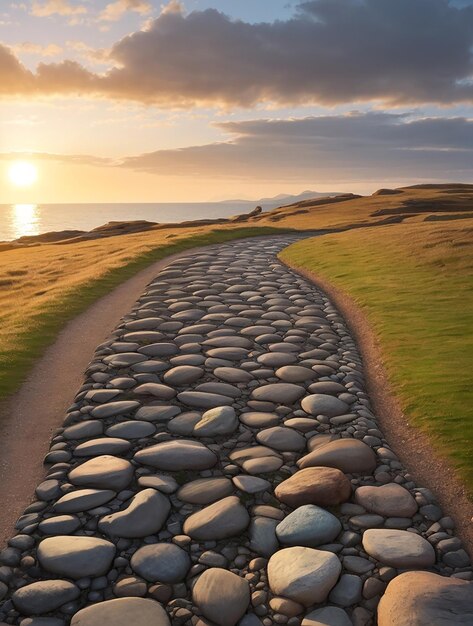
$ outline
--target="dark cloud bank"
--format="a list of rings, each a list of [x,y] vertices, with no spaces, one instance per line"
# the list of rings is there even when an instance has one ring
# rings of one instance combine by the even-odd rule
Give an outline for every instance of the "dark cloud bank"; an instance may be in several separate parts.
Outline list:
[[[40,64],[34,73],[29,72],[7,47],[0,46],[0,91],[3,95],[50,94],[76,94],[130,100],[161,105],[186,106],[197,104],[214,104],[228,106],[253,106],[259,102],[332,104],[359,101],[378,101],[392,105],[431,102],[445,104],[473,101],[473,8],[456,4],[448,0],[315,0],[301,3],[291,20],[254,24],[231,20],[215,9],[186,14],[176,11],[167,11],[153,21],[147,30],[137,32],[116,43],[110,51],[111,69],[104,75],[97,74],[72,61],[50,64]]]

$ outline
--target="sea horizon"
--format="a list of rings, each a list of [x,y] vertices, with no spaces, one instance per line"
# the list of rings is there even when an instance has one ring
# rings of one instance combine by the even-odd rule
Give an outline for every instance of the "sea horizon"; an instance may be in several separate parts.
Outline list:
[[[11,241],[24,236],[35,236],[50,232],[69,230],[89,231],[112,221],[126,221],[143,220],[160,223],[172,223],[192,220],[224,218],[248,211],[257,206],[257,201],[222,201],[216,202],[121,203],[34,203],[0,204],[0,211],[3,218],[0,223],[0,241]],[[263,208],[266,209],[274,208],[276,204]]]

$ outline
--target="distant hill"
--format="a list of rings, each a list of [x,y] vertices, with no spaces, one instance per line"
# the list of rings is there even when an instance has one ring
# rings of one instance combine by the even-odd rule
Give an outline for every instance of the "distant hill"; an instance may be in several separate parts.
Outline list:
[[[234,199],[221,201],[220,204],[236,204],[261,205],[264,210],[289,204],[293,204],[304,200],[335,196],[345,192],[320,192],[307,190],[295,195],[290,195],[282,193],[272,197],[267,197],[254,200]]]

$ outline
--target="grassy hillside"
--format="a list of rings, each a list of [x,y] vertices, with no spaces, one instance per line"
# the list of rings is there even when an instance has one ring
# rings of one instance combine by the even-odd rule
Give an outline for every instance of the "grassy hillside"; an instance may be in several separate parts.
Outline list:
[[[0,399],[15,391],[24,379],[33,363],[53,340],[59,331],[66,322],[87,308],[91,303],[146,266],[167,256],[193,247],[208,245],[237,238],[284,232],[282,228],[262,226],[251,227],[205,227],[180,229],[176,231],[166,229],[63,245],[47,244],[0,252]]]
[[[419,222],[417,218],[402,224],[373,228],[364,228],[302,241],[281,252],[282,259],[309,270],[331,282],[352,297],[366,313],[379,339],[389,377],[410,421],[429,433],[437,447],[450,458],[473,494],[473,405],[472,400],[473,378],[472,360],[473,298],[473,219]]]

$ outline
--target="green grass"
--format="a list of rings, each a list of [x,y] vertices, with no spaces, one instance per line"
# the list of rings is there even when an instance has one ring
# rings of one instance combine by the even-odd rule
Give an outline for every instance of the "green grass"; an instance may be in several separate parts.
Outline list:
[[[439,227],[425,224],[406,224],[391,227],[352,231],[301,241],[283,250],[280,257],[291,265],[305,268],[326,279],[349,295],[364,311],[380,343],[384,363],[391,383],[410,422],[428,433],[437,449],[450,459],[469,491],[473,494],[473,409],[472,398],[473,378],[472,355],[473,303],[473,267],[471,230],[450,224]]]
[[[245,227],[233,229],[215,229],[204,233],[182,238],[173,243],[159,245],[126,261],[122,266],[111,268],[97,278],[63,291],[60,297],[44,303],[41,310],[27,320],[26,329],[16,334],[13,346],[0,349],[0,399],[4,399],[16,391],[27,376],[34,363],[43,353],[46,348],[53,343],[58,333],[68,321],[87,309],[95,301],[108,293],[115,287],[151,264],[168,256],[201,246],[205,246],[241,238],[290,232],[290,229],[266,227]],[[74,255],[75,249],[71,243],[70,253]]]

